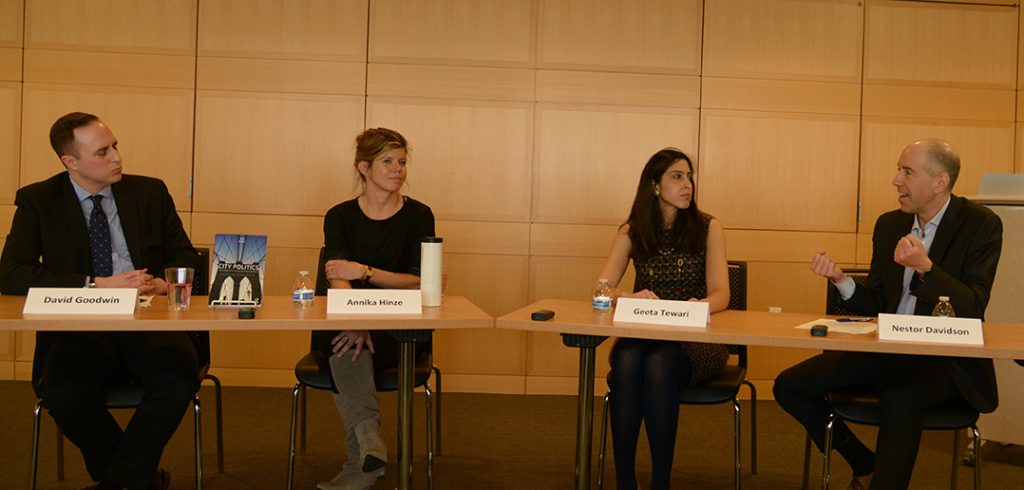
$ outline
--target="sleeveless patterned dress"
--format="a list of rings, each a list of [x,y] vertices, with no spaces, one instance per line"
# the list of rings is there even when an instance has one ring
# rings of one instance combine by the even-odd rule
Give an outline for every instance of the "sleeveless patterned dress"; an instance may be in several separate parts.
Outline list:
[[[632,258],[636,274],[634,292],[646,289],[653,291],[661,299],[686,301],[691,298],[703,298],[707,296],[706,277],[706,252],[690,253],[683,251],[680,243],[672,243],[670,230],[663,230],[658,241],[658,249],[656,254],[645,259]],[[681,342],[692,364],[693,372],[689,385],[692,386],[717,375],[726,363],[729,355],[726,345],[688,342]],[[706,230],[709,225],[710,217],[706,217],[702,224]]]

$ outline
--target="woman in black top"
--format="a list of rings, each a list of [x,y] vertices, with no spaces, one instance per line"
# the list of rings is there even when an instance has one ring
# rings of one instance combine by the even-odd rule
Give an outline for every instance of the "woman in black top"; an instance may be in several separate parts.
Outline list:
[[[636,276],[633,292],[628,294],[613,289],[611,296],[707,302],[711,313],[725,309],[729,301],[728,275],[723,230],[719,222],[696,207],[693,165],[688,156],[676,149],[666,148],[654,154],[643,169],[632,209],[626,222],[621,226],[601,275],[614,289],[622,278],[630,259],[634,265]],[[651,489],[669,488],[679,409],[678,390],[716,375],[727,361],[728,353],[725,345],[626,338],[620,338],[612,348],[608,381],[611,392],[609,403],[618,489],[636,489],[635,456],[641,422],[645,423],[652,462]]]
[[[434,235],[434,218],[429,206],[401,194],[406,177],[408,145],[404,137],[396,131],[384,128],[367,129],[357,137],[355,166],[364,191],[356,198],[337,205],[326,213],[324,224],[325,246],[329,259],[325,264],[325,272],[332,288],[363,288],[414,289],[419,287],[420,246],[423,238]],[[381,436],[379,409],[373,371],[397,365],[398,343],[385,332],[347,330],[339,332],[316,332],[314,338],[330,358],[331,372],[338,391],[334,397],[347,432],[346,443],[348,457],[340,473],[330,480],[317,484],[320,490],[362,490],[371,487],[384,474],[388,449]]]

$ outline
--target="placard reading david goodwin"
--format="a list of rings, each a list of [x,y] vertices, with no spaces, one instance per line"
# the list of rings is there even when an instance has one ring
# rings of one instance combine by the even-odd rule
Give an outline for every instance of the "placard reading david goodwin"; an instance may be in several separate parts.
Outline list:
[[[22,314],[79,315],[134,315],[137,299],[137,289],[131,288],[29,288]]]

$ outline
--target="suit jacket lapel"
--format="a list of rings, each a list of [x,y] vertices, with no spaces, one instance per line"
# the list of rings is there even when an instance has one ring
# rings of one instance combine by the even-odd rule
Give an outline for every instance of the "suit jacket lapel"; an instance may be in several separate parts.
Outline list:
[[[118,182],[111,186],[118,212],[119,219],[133,264],[136,269],[144,267],[144,261],[141,255],[141,240],[139,234],[140,227],[138,226],[139,220],[138,209],[134,204],[138,201],[130,196],[131,190],[123,185],[123,182]]]
[[[942,263],[952,241],[961,225],[960,214],[962,206],[962,198],[951,195],[950,202],[943,217],[938,226],[934,240],[929,250],[929,258],[936,264]]]
[[[91,248],[88,235],[87,224],[81,205],[71,183],[69,176],[65,173],[66,178],[61,181],[58,196],[58,204],[62,209],[60,215],[64,217],[66,221],[67,229],[70,230],[72,239],[78,247],[86,264],[91,264]]]

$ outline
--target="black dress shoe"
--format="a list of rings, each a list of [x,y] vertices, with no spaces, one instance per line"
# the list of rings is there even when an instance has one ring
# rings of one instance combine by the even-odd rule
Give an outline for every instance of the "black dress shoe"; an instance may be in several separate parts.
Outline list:
[[[147,487],[148,490],[166,490],[170,487],[171,476],[169,472],[159,467],[153,474],[150,479],[150,483]]]

